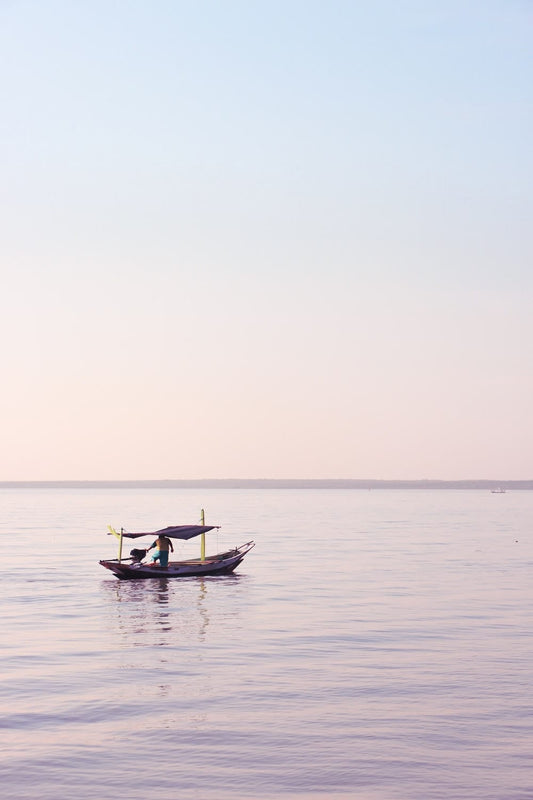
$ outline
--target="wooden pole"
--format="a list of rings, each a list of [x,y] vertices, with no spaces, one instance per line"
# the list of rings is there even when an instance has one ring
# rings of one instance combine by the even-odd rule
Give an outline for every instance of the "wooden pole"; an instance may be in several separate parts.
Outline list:
[[[201,562],[205,561],[205,533],[201,533]],[[205,526],[205,514],[204,509],[201,509],[201,524]]]

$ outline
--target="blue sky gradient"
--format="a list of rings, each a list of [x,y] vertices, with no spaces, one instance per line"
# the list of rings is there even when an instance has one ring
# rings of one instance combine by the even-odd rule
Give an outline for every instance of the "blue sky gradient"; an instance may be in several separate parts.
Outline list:
[[[0,308],[5,392],[0,402],[4,444],[0,480],[123,479],[228,477],[327,478],[533,478],[533,414],[531,89],[533,7],[528,2],[392,2],[236,2],[14,2],[0,5],[3,290]]]

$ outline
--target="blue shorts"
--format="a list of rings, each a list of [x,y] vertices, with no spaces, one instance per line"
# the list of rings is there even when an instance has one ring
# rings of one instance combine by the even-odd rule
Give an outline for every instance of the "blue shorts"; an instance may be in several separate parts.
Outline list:
[[[169,550],[165,551],[155,550],[152,559],[153,563],[154,561],[159,560],[160,565],[164,567],[168,566],[169,554]]]

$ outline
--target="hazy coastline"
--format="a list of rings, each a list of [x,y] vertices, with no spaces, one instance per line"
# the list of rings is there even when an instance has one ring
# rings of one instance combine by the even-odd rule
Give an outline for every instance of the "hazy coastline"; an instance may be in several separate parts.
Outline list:
[[[64,488],[99,489],[142,489],[146,488],[163,489],[185,489],[189,488],[224,489],[313,489],[381,490],[385,489],[418,490],[422,489],[435,490],[489,490],[497,488],[507,490],[533,490],[533,480],[412,480],[342,479],[229,479],[179,479],[157,480],[77,480],[55,481],[0,481],[0,488],[16,489],[21,488],[66,489]]]

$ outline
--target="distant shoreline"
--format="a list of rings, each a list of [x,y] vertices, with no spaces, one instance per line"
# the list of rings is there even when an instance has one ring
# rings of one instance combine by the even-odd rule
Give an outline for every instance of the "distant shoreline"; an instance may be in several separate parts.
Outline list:
[[[139,489],[308,489],[382,490],[387,489],[417,490],[424,489],[428,490],[473,489],[483,490],[502,489],[507,491],[514,490],[533,490],[533,480],[393,480],[349,479],[182,479],[174,480],[119,480],[21,481],[0,481],[0,488],[8,489]]]

